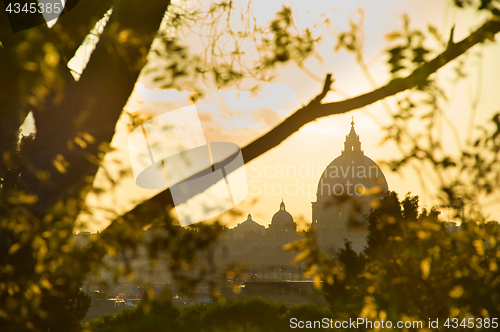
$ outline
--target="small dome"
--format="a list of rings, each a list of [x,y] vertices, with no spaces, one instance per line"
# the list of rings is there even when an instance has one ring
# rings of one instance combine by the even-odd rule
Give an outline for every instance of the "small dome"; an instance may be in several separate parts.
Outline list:
[[[280,205],[280,210],[273,215],[272,220],[272,225],[286,224],[290,224],[294,223],[294,221],[292,215],[286,211],[285,207],[285,203],[282,201]]]
[[[251,214],[249,213],[246,220],[239,224],[239,226],[244,226],[242,225],[249,226],[255,226],[255,225],[259,227],[263,227],[265,226],[261,225],[255,221],[253,219]]]
[[[261,234],[265,233],[265,226],[262,225],[253,220],[253,219],[250,213],[249,213],[246,220],[240,223],[235,227],[232,229],[234,238],[243,238],[251,232],[253,232],[254,235],[261,236]]]

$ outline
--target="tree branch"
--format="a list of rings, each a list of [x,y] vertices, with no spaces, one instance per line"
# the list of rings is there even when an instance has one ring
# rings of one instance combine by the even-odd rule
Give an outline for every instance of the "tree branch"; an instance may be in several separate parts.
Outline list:
[[[331,89],[331,85],[333,84],[334,80],[332,80],[332,74],[330,73],[328,73],[325,78],[325,82],[324,83],[322,92],[313,99],[308,105],[309,106],[315,105],[319,105],[326,95]]]
[[[494,21],[487,21],[485,24],[458,43],[449,44],[445,51],[437,56],[433,59],[421,65],[412,73],[406,77],[393,80],[384,86],[365,94],[342,101],[322,104],[317,104],[311,103],[296,112],[270,131],[242,149],[244,159],[246,163],[252,160],[276,146],[307,123],[326,116],[346,113],[356,109],[361,108],[414,87],[448,63],[464,53],[472,47],[500,31],[500,22]]]
[[[78,82],[67,82],[60,94],[52,97],[34,113],[37,131],[32,152],[29,156],[32,172],[22,172],[19,182],[23,190],[38,197],[38,202],[30,207],[36,215],[45,213],[47,207],[59,199],[78,194],[95,176],[99,165],[90,159],[98,154],[101,143],[109,143],[113,137],[118,119],[135,85],[141,70],[145,64],[147,54],[159,28],[170,1],[166,0],[156,0],[145,3],[139,0],[115,3],[113,12],[87,65]],[[83,146],[71,145],[76,136],[85,133],[94,138]],[[63,156],[63,163],[68,165],[63,172],[54,167],[53,162],[58,156]],[[50,172],[50,180],[39,179],[36,174],[37,169]]]

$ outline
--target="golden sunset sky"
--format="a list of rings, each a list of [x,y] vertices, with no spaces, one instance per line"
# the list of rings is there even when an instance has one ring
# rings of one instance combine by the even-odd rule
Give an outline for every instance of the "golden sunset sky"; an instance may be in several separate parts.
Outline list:
[[[317,29],[323,40],[316,52],[318,56],[306,60],[305,68],[321,79],[316,79],[293,64],[279,67],[275,81],[262,84],[257,94],[234,88],[216,90],[208,83],[203,87],[205,94],[196,105],[207,141],[228,141],[244,146],[272,128],[320,93],[325,73],[333,72],[335,91],[328,94],[323,102],[339,100],[369,91],[373,88],[356,63],[353,55],[343,51],[335,52],[336,34],[348,29],[349,18],[357,20],[357,8],[363,8],[365,15],[365,35],[364,56],[377,85],[381,86],[390,80],[388,68],[385,64],[387,58],[383,51],[388,45],[385,34],[402,28],[402,13],[407,13],[411,20],[411,27],[426,31],[428,23],[435,25],[447,39],[451,26],[456,25],[454,41],[458,41],[485,20],[475,13],[460,11],[450,5],[449,1],[421,1],[374,0],[370,1],[291,1],[297,27],[304,28],[314,19],[328,16],[331,21],[329,28]],[[231,226],[246,219],[246,213],[251,212],[255,221],[267,226],[283,197],[287,209],[296,220],[302,217],[309,222],[311,218],[311,202],[316,200],[315,191],[322,170],[342,152],[345,136],[349,133],[352,115],[365,154],[382,167],[390,189],[399,193],[401,198],[407,192],[421,196],[421,206],[428,207],[434,204],[431,181],[427,183],[428,188],[423,188],[414,173],[396,174],[380,163],[399,155],[392,144],[380,145],[383,135],[381,126],[391,121],[381,102],[368,107],[345,114],[327,117],[306,125],[280,145],[246,165],[249,189],[248,198],[236,207],[243,215],[235,219],[226,215],[223,219]],[[464,140],[471,124],[471,104],[478,95],[480,100],[474,120],[476,124],[484,124],[499,110],[500,44],[487,43],[473,48],[469,53],[481,53],[481,58],[468,56],[466,65],[468,78],[456,84],[452,81],[454,76],[450,65],[439,71],[439,79],[451,99],[446,107],[447,115]],[[129,112],[140,111],[156,115],[190,104],[189,96],[193,91],[162,90],[152,82],[151,76],[142,75],[126,107]],[[121,213],[132,208],[134,203],[154,195],[159,191],[142,189],[135,185],[132,176],[128,176],[117,186],[99,196],[88,195],[89,206],[111,208]],[[125,123],[120,121],[112,144],[117,150],[108,156],[105,165],[113,169],[112,159],[118,159],[123,169],[129,169],[127,144],[128,130]],[[264,26],[272,20],[283,4],[289,5],[290,1],[276,1],[252,0],[253,15],[258,24]],[[88,223],[87,228],[95,232],[110,223],[105,214],[95,208],[95,221]],[[457,148],[452,129],[446,124],[443,131],[443,144],[451,151]],[[187,34],[183,38],[189,44],[191,53],[202,52],[204,48],[197,36]],[[298,179],[291,174],[275,176],[279,170],[291,166],[302,172]],[[491,219],[500,219],[500,209],[498,205],[489,209]],[[73,68],[78,68],[84,57],[78,54],[72,63]],[[96,179],[96,184],[107,186],[101,171]],[[278,192],[288,184],[292,195]],[[394,106],[394,97],[387,100],[390,106]],[[266,185],[269,194],[265,194]]]

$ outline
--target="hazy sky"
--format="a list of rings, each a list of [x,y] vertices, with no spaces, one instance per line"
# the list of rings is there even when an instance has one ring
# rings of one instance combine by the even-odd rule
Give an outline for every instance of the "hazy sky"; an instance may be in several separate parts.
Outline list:
[[[342,115],[327,117],[306,125],[276,148],[246,165],[250,195],[237,208],[244,214],[237,220],[232,220],[231,225],[244,220],[249,210],[257,222],[268,225],[283,197],[288,211],[297,219],[300,215],[310,222],[311,216],[311,202],[315,201],[315,191],[322,169],[340,154],[353,117],[365,154],[377,162],[390,159],[397,153],[392,145],[379,145],[383,134],[379,124],[387,124],[389,119],[380,103]],[[333,51],[336,42],[335,35],[348,27],[348,19],[355,16],[358,7],[363,7],[365,14],[365,58],[378,85],[389,81],[388,70],[384,63],[386,58],[382,51],[387,45],[384,35],[402,27],[402,13],[409,13],[412,28],[426,29],[429,22],[439,28],[446,37],[451,26],[456,25],[455,40],[459,40],[482,21],[474,13],[460,12],[448,5],[448,1],[292,1],[298,28],[304,27],[310,20],[324,14],[331,18],[330,30],[323,30],[323,41],[318,50],[321,60],[313,57],[305,63],[308,70],[322,78],[330,71],[336,79],[334,87],[351,97],[373,89],[350,53]],[[197,107],[207,141],[229,141],[244,146],[273,127],[310,100],[321,91],[322,84],[292,64],[279,68],[277,80],[263,85],[257,95],[234,89],[214,90],[206,87],[206,96],[197,102]],[[452,73],[449,66],[440,72],[440,78],[451,97],[447,110],[448,116],[460,133],[466,133],[469,127],[471,103],[479,91],[480,97],[476,118],[477,123],[483,123],[498,110],[499,99],[498,94],[500,71],[500,45],[475,46],[472,52],[483,52],[482,61],[474,60],[467,65],[469,78],[456,85],[450,84]],[[153,114],[158,114],[190,104],[189,97],[192,91],[161,90],[152,84],[150,76],[142,76],[125,109],[132,111],[140,110]],[[153,196],[157,191],[142,189],[135,185],[129,176],[122,184],[99,198],[90,196],[88,201],[90,205],[112,206],[121,212],[131,208],[131,201]],[[408,192],[422,196],[421,205],[431,206],[433,202],[425,193],[415,175],[409,172],[403,177],[382,167],[390,188],[402,196]],[[108,167],[112,158],[119,159],[126,170],[129,166],[127,144],[128,132],[125,123],[119,122],[113,144],[119,150],[108,157]],[[253,0],[252,4],[257,22],[262,25],[272,19],[282,5],[277,1]],[[445,129],[443,141],[447,148],[455,149],[451,130]],[[289,166],[303,172],[296,178],[293,172],[275,174]],[[324,101],[339,100],[345,98],[337,93],[329,93]],[[491,209],[491,216],[499,218],[499,208]],[[200,46],[193,42],[192,52],[200,52]],[[281,192],[287,184],[291,184],[289,194]],[[186,40],[194,41],[196,37],[187,35]],[[105,183],[99,175],[95,183]],[[105,218],[98,214],[98,219],[105,223]],[[88,226],[95,231],[98,225]]]

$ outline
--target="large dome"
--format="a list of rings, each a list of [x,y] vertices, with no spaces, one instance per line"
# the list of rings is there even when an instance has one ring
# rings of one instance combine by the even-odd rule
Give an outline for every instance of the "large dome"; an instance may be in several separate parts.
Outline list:
[[[341,155],[330,163],[323,173],[319,181],[317,189],[317,194],[318,200],[333,196],[355,195],[364,196],[378,194],[388,191],[388,186],[384,174],[377,164],[371,159],[363,154],[359,138],[354,129],[354,123],[351,121],[351,130],[344,144],[344,150]]]
[[[280,205],[280,210],[274,214],[271,221],[272,225],[279,225],[294,224],[294,221],[292,215],[288,212],[286,211],[284,202],[282,201]]]

